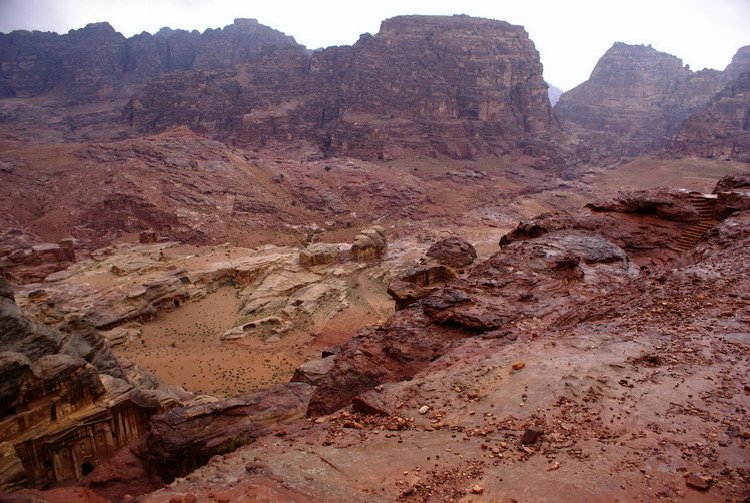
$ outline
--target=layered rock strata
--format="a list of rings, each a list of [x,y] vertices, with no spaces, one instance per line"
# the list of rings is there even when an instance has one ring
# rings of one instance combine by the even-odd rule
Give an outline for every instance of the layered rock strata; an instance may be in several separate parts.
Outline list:
[[[713,96],[704,110],[692,115],[682,123],[678,132],[665,146],[666,153],[671,156],[695,156],[713,159],[732,160],[750,163],[750,71],[746,71],[730,82],[718,93]]]
[[[377,35],[364,35],[352,47],[332,47],[309,54],[299,47],[283,46],[261,53],[254,61],[228,70],[172,74],[157,80],[132,97],[126,111],[126,119],[140,130],[153,131],[184,123],[201,132],[243,144],[262,145],[293,139],[312,140],[324,154],[349,154],[371,159],[393,158],[406,151],[470,158],[480,154],[502,154],[520,146],[524,139],[537,137],[551,129],[551,114],[538,54],[523,28],[503,22],[459,16],[403,16],[384,21]]]

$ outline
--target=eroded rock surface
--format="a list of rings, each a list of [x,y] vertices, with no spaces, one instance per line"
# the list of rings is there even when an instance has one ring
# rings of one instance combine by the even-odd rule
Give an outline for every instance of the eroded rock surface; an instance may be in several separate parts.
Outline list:
[[[284,424],[304,417],[313,388],[307,383],[288,383],[275,386],[256,392],[236,396],[227,400],[174,409],[151,420],[149,428],[139,452],[148,466],[168,482],[204,464],[214,455],[230,452],[243,445],[252,443],[254,439]]]
[[[736,370],[746,367],[747,338],[741,333],[748,320],[748,216],[741,210],[715,226],[682,261],[652,266],[652,274],[637,274],[623,249],[591,231],[561,229],[506,245],[503,251],[475,267],[467,278],[456,279],[446,288],[400,312],[379,329],[363,333],[338,351],[328,380],[322,380],[311,401],[311,411],[320,410],[321,390],[353,390],[354,404],[310,422],[292,423],[276,436],[264,437],[193,472],[190,476],[144,498],[148,502],[161,502],[191,493],[203,497],[207,481],[214,496],[249,502],[260,493],[272,501],[315,500],[379,501],[469,498],[479,494],[489,499],[547,499],[551,493],[561,499],[650,499],[656,492],[674,500],[691,497],[709,501],[744,498],[749,487],[743,413],[749,402]],[[482,303],[501,297],[485,314],[501,315],[505,305],[515,318],[498,330],[493,317],[480,318]],[[348,403],[341,394],[339,404],[329,403],[328,413]],[[330,387],[338,378],[341,388]]]
[[[678,133],[664,146],[667,154],[673,156],[698,156],[706,158],[750,162],[750,121],[748,114],[750,110],[750,64],[746,63],[748,70],[726,84],[724,88],[712,97],[705,109],[692,115],[682,123]]]
[[[408,269],[395,277],[390,283],[388,287],[388,294],[396,301],[396,310],[403,309],[412,304],[418,300],[426,297],[436,290],[443,286],[448,282],[456,278],[456,274],[448,267],[440,265],[424,265]]]

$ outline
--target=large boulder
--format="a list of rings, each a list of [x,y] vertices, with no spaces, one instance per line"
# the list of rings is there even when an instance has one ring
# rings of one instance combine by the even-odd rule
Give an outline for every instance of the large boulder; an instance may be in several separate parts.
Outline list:
[[[306,267],[312,267],[320,265],[326,265],[338,262],[343,259],[343,250],[341,245],[328,243],[315,243],[308,246],[299,253],[299,264]]]
[[[291,381],[294,382],[300,382],[315,385],[330,371],[333,366],[335,355],[329,355],[322,358],[319,358],[308,361],[299,366],[295,371]]]
[[[471,243],[458,237],[450,237],[439,241],[430,246],[426,253],[427,257],[434,259],[440,264],[458,269],[471,265],[477,257],[476,249]]]

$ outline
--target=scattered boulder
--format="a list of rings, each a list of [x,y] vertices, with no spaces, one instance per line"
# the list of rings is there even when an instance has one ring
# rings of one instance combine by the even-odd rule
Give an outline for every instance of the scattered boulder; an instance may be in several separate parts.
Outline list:
[[[471,265],[477,257],[476,249],[472,244],[465,240],[458,237],[449,237],[433,244],[426,252],[426,256],[436,260],[439,264],[457,269]]]
[[[336,356],[333,355],[322,358],[314,359],[306,362],[296,369],[291,380],[293,382],[301,382],[313,385],[317,385],[324,375],[328,373],[332,368],[335,357]]]

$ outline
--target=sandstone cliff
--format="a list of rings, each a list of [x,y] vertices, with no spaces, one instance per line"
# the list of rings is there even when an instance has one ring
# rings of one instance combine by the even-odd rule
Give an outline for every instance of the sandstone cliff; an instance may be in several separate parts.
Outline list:
[[[470,158],[481,153],[502,154],[551,129],[551,114],[538,54],[523,28],[498,21],[457,16],[403,16],[384,21],[377,35],[364,34],[352,47],[332,47],[309,54],[295,45],[271,48],[249,63],[227,70],[170,74],[154,81],[130,100],[125,117],[136,127],[149,132],[185,123],[197,131],[242,144],[259,145],[292,140],[311,140],[326,154],[348,154],[375,159],[391,158],[406,150],[430,154],[440,153],[456,158]]]
[[[74,102],[92,102],[120,95],[126,96],[152,78],[169,71],[192,69],[209,69],[224,68],[253,59],[268,46],[298,46],[293,39],[252,19],[239,19],[223,29],[206,30],[203,34],[165,28],[153,35],[145,33],[128,38],[117,32],[107,23],[95,23],[64,34],[18,31],[0,35],[0,97],[29,97],[55,90]]]
[[[582,130],[585,137],[588,132],[599,135],[587,135],[587,141],[615,156],[635,155],[661,147],[667,139],[678,131],[683,121],[692,114],[701,111],[709,102],[730,80],[749,68],[746,48],[741,49],[724,72],[706,69],[694,72],[678,58],[643,45],[630,45],[618,42],[599,60],[588,80],[562,95],[554,110],[570,131]]]
[[[551,112],[538,53],[523,28],[499,21],[461,16],[403,16],[384,21],[378,35],[365,34],[352,46],[331,47],[311,53],[286,35],[251,20],[239,19],[226,28],[201,33],[167,29],[126,38],[103,22],[64,34],[19,31],[0,35],[0,97],[31,97],[45,94],[75,104],[124,99],[134,92],[123,117],[139,131],[158,131],[183,124],[219,139],[257,147],[292,140],[310,140],[326,154],[349,154],[372,159],[394,158],[404,151],[466,159],[483,154],[501,154],[536,141],[551,128]],[[78,126],[79,117],[65,119]]]

